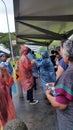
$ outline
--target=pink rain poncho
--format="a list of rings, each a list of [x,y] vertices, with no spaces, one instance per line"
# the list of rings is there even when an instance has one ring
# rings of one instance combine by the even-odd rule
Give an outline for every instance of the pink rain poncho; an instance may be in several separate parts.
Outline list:
[[[19,61],[19,67],[20,81],[24,91],[26,91],[32,88],[33,84],[33,79],[32,70],[33,62],[32,64],[30,60],[27,56],[28,52],[29,52],[29,48],[26,46],[21,46],[21,53],[22,55]]]
[[[13,79],[13,78],[8,72],[6,69],[7,68],[0,67],[0,130],[2,126],[3,127],[6,123],[6,122],[15,118],[16,116],[14,107],[11,97],[9,93],[9,89],[11,85],[12,86],[14,82]]]

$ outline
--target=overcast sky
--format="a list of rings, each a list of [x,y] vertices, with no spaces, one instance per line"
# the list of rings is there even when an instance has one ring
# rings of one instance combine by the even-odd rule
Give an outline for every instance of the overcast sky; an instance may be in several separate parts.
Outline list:
[[[14,13],[13,4],[13,0],[3,0],[4,1],[6,5],[7,9],[8,20],[9,24],[10,32],[15,32],[15,28],[14,17]],[[6,12],[4,3],[0,0],[0,32],[8,32],[7,20],[6,16]]]

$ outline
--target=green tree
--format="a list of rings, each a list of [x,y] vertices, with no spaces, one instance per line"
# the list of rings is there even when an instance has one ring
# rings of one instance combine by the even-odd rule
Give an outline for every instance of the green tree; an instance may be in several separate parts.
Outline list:
[[[10,44],[9,41],[10,43],[9,38],[9,34],[7,33],[0,33],[0,43],[4,44],[6,46],[4,47],[10,48]],[[15,40],[16,38],[15,33],[11,33],[11,40]]]
[[[20,44],[17,44],[13,46],[13,50],[14,56],[19,56],[20,54],[19,55],[20,48]]]

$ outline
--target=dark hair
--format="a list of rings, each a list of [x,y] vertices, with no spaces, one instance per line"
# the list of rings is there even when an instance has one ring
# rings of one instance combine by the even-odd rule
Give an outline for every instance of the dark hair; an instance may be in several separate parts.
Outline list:
[[[54,54],[56,52],[53,50],[51,50],[51,54]]]
[[[54,52],[57,56],[59,54],[57,50],[54,51]]]
[[[32,54],[35,54],[33,50],[32,49]]]

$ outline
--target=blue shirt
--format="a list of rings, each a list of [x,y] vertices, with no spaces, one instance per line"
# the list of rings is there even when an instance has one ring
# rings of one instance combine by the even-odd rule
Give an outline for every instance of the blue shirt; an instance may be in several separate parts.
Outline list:
[[[67,63],[66,64],[63,58],[59,61],[59,65],[65,70],[66,70],[68,66]]]

